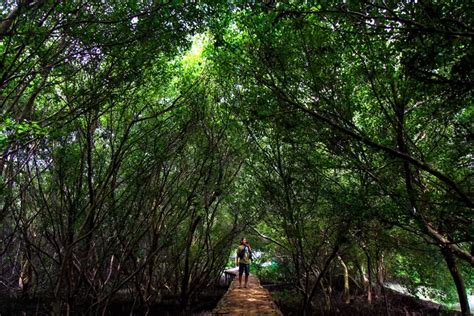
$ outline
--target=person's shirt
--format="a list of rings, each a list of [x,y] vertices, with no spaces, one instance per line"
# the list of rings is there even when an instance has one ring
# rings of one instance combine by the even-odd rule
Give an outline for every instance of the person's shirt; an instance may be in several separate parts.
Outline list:
[[[241,263],[245,264],[249,264],[250,262],[250,251],[249,247],[244,245],[240,245],[237,249],[237,264]],[[244,254],[242,258],[239,257],[239,253],[244,249]]]

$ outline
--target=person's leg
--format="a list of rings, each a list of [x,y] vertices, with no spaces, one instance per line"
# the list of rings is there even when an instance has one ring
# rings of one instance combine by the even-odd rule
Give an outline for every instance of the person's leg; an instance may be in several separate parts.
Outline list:
[[[246,264],[245,267],[245,288],[247,288],[249,275],[249,264]]]
[[[242,279],[242,275],[244,271],[244,268],[242,263],[239,263],[239,288],[241,287]]]

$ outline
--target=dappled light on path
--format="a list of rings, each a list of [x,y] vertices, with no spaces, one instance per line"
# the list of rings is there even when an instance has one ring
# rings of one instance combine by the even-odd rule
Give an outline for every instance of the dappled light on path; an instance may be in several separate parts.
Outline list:
[[[261,286],[258,278],[253,275],[249,275],[249,283],[247,288],[243,288],[244,282],[242,280],[242,287],[239,289],[238,277],[236,277],[230,286],[228,291],[220,301],[213,311],[212,315],[282,315],[281,312],[273,301],[269,292]]]

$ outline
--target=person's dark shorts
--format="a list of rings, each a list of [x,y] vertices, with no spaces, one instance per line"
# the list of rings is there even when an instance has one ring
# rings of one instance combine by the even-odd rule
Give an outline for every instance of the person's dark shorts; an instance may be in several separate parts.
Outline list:
[[[249,276],[249,264],[239,263],[239,276],[241,276],[245,271],[245,275]]]

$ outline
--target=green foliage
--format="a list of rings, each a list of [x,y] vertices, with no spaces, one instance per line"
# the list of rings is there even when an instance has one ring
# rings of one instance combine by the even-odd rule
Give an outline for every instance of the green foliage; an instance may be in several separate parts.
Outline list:
[[[0,123],[0,149],[3,151],[7,150],[8,146],[14,143],[26,143],[35,139],[43,136],[48,134],[48,129],[40,126],[39,122],[31,121],[24,121],[18,122],[13,119],[9,117],[4,117]]]
[[[260,279],[263,282],[276,283],[280,283],[285,281],[285,269],[283,269],[274,261],[272,261],[270,265],[265,266],[260,265],[262,264],[253,264],[251,268]]]
[[[250,267],[264,280],[291,283],[297,293],[283,293],[281,299],[297,301],[309,312],[313,301],[347,270],[355,286],[362,290],[369,275],[401,282],[413,290],[432,287],[443,302],[453,303],[458,295],[448,266],[457,268],[467,290],[474,286],[472,270],[472,201],[469,193],[472,174],[473,66],[472,9],[467,1],[371,2],[350,1],[290,2],[248,2],[188,3],[145,1],[61,1],[8,1],[0,6],[0,143],[1,157],[0,234],[5,241],[0,256],[4,284],[17,284],[20,276],[35,271],[23,290],[27,296],[46,291],[54,300],[52,314],[60,314],[72,306],[91,306],[84,313],[104,313],[110,298],[123,289],[131,289],[133,299],[149,306],[167,295],[176,295],[186,306],[229,265],[228,254],[241,234],[246,232],[255,247],[265,254]],[[455,261],[448,261],[442,252],[451,254]]]
[[[284,306],[290,306],[295,307],[299,306],[302,299],[302,295],[300,293],[296,292],[293,290],[282,290],[280,291],[276,291],[272,293],[272,298],[281,305]]]

